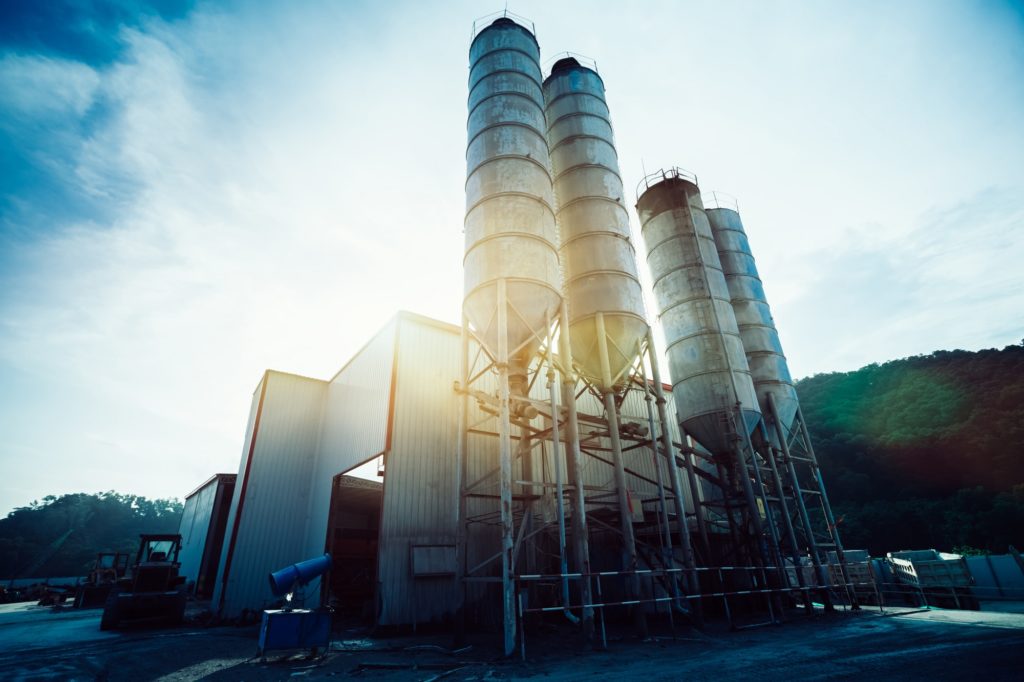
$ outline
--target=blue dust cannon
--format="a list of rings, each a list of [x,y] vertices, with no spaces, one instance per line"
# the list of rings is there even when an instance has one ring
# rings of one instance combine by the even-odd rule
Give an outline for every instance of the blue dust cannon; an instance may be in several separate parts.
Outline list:
[[[306,584],[315,578],[325,573],[331,568],[331,555],[326,553],[322,556],[297,563],[269,574],[269,580],[272,592],[275,596],[280,597],[294,591],[295,587]]]

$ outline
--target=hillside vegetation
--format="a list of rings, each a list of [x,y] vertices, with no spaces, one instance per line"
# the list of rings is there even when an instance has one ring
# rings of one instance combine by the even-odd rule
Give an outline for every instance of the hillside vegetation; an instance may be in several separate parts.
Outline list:
[[[1024,344],[998,350],[948,351],[868,366],[853,372],[821,374],[800,381],[797,386],[846,547],[869,549],[875,555],[906,548],[964,549],[1003,553],[1010,543],[1024,550]],[[181,502],[108,492],[47,497],[0,519],[0,578],[85,575],[98,551],[136,551],[139,533],[177,532],[182,507]]]
[[[140,533],[176,533],[183,505],[177,500],[150,500],[144,497],[107,492],[98,494],[71,494],[58,497],[48,496],[42,501],[15,510],[0,521],[0,578],[84,576],[91,568],[97,552],[106,551],[129,552],[133,558],[138,546]]]
[[[847,548],[868,548],[875,554],[906,548],[975,549],[1002,554],[1010,543],[1024,550],[1024,344],[998,350],[946,351],[868,366],[853,372],[819,374],[798,382],[797,387],[837,518],[842,517],[840,528]]]

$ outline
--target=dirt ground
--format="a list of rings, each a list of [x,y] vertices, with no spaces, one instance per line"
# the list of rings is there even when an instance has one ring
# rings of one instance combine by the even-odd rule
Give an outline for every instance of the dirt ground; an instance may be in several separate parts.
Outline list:
[[[947,679],[1024,680],[1024,614],[943,610],[889,609],[798,617],[782,625],[733,632],[714,624],[703,632],[689,631],[673,639],[666,627],[652,629],[654,636],[644,641],[610,632],[606,651],[585,646],[571,630],[550,626],[527,633],[526,659],[503,660],[496,649],[497,635],[473,635],[465,649],[451,650],[451,637],[442,634],[369,639],[357,629],[336,633],[329,653],[312,661],[304,655],[269,652],[265,660],[256,657],[256,626],[100,632],[98,611],[58,610],[19,604],[0,606],[0,680],[231,680],[262,681],[353,677],[368,680],[470,681],[529,679],[560,680],[679,680],[788,679],[815,680],[885,675],[886,679]]]

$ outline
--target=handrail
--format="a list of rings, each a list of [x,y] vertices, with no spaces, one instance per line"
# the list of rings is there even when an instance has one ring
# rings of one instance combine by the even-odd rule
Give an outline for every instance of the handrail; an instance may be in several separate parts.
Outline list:
[[[519,25],[530,30],[535,39],[537,35],[534,22],[527,18],[509,11],[506,9],[501,11],[493,12],[473,20],[470,37],[471,43],[478,34],[493,23],[493,21],[499,18],[507,18]]]
[[[695,185],[699,184],[695,174],[678,167],[672,167],[667,169],[661,169],[644,177],[638,184],[636,190],[636,196],[638,200],[642,192],[650,188],[653,184],[670,179],[683,179]]]
[[[702,195],[702,202],[705,209],[723,208],[732,210],[738,213],[738,201],[734,195],[718,191],[710,191]]]
[[[552,65],[558,60],[566,58],[574,58],[580,65],[593,71],[599,74],[596,59],[577,53],[569,51],[563,51],[556,54],[544,61],[543,65],[544,70],[549,70]]]

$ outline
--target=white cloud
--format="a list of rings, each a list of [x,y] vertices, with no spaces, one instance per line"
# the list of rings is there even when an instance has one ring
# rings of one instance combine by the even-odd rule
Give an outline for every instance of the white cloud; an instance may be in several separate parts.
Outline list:
[[[100,78],[94,69],[79,62],[49,57],[12,53],[0,56],[0,109],[6,116],[27,117],[47,117],[71,114],[77,116],[84,114],[93,102]]]
[[[936,207],[923,213],[909,231],[874,226],[874,232],[852,231],[840,245],[806,256],[816,267],[805,270],[795,298],[775,304],[776,318],[797,376],[818,372],[852,370],[869,362],[928,353],[937,349],[1000,347],[1024,337],[1024,319],[1020,317],[1021,293],[1024,289],[1024,244],[1019,235],[1024,222],[1024,210],[1015,191],[992,189],[955,204]]]
[[[461,296],[467,32],[477,9],[471,2],[439,9],[411,3],[383,12],[374,3],[264,4],[227,11],[203,5],[183,21],[155,21],[122,33],[126,54],[102,70],[36,57],[6,56],[0,64],[0,82],[20,86],[11,108],[79,116],[101,101],[105,116],[67,148],[72,179],[114,216],[100,223],[72,219],[37,239],[12,246],[17,275],[0,273],[0,367],[20,382],[0,395],[1,460],[12,473],[0,489],[0,507],[55,492],[114,488],[150,495],[182,495],[214,470],[235,470],[251,392],[265,367],[327,377],[400,307],[455,321]],[[985,263],[1011,273],[1020,243],[995,247],[1020,224],[1019,203],[1008,200],[982,248],[958,235],[959,218],[947,213],[915,223],[931,206],[947,206],[1001,181],[1010,197],[1022,179],[1009,160],[1023,145],[1007,114],[1021,110],[1011,94],[985,101],[993,136],[980,129],[969,149],[933,143],[972,118],[956,104],[979,94],[1006,93],[1019,70],[987,55],[983,71],[970,62],[946,65],[954,87],[926,85],[923,104],[902,93],[932,77],[931,64],[898,59],[912,21],[894,22],[876,36],[877,17],[868,9],[836,26],[826,17],[663,3],[636,14],[527,2],[518,11],[536,19],[545,56],[567,48],[596,56],[608,91],[627,191],[640,179],[640,159],[693,168],[706,188],[736,193],[795,374],[847,367],[938,347],[975,344],[1004,332],[1018,298],[1011,278],[998,299],[979,287],[950,307],[945,290],[983,280]],[[945,34],[917,46],[924,56],[949,42]],[[970,320],[959,335],[950,320]]]

